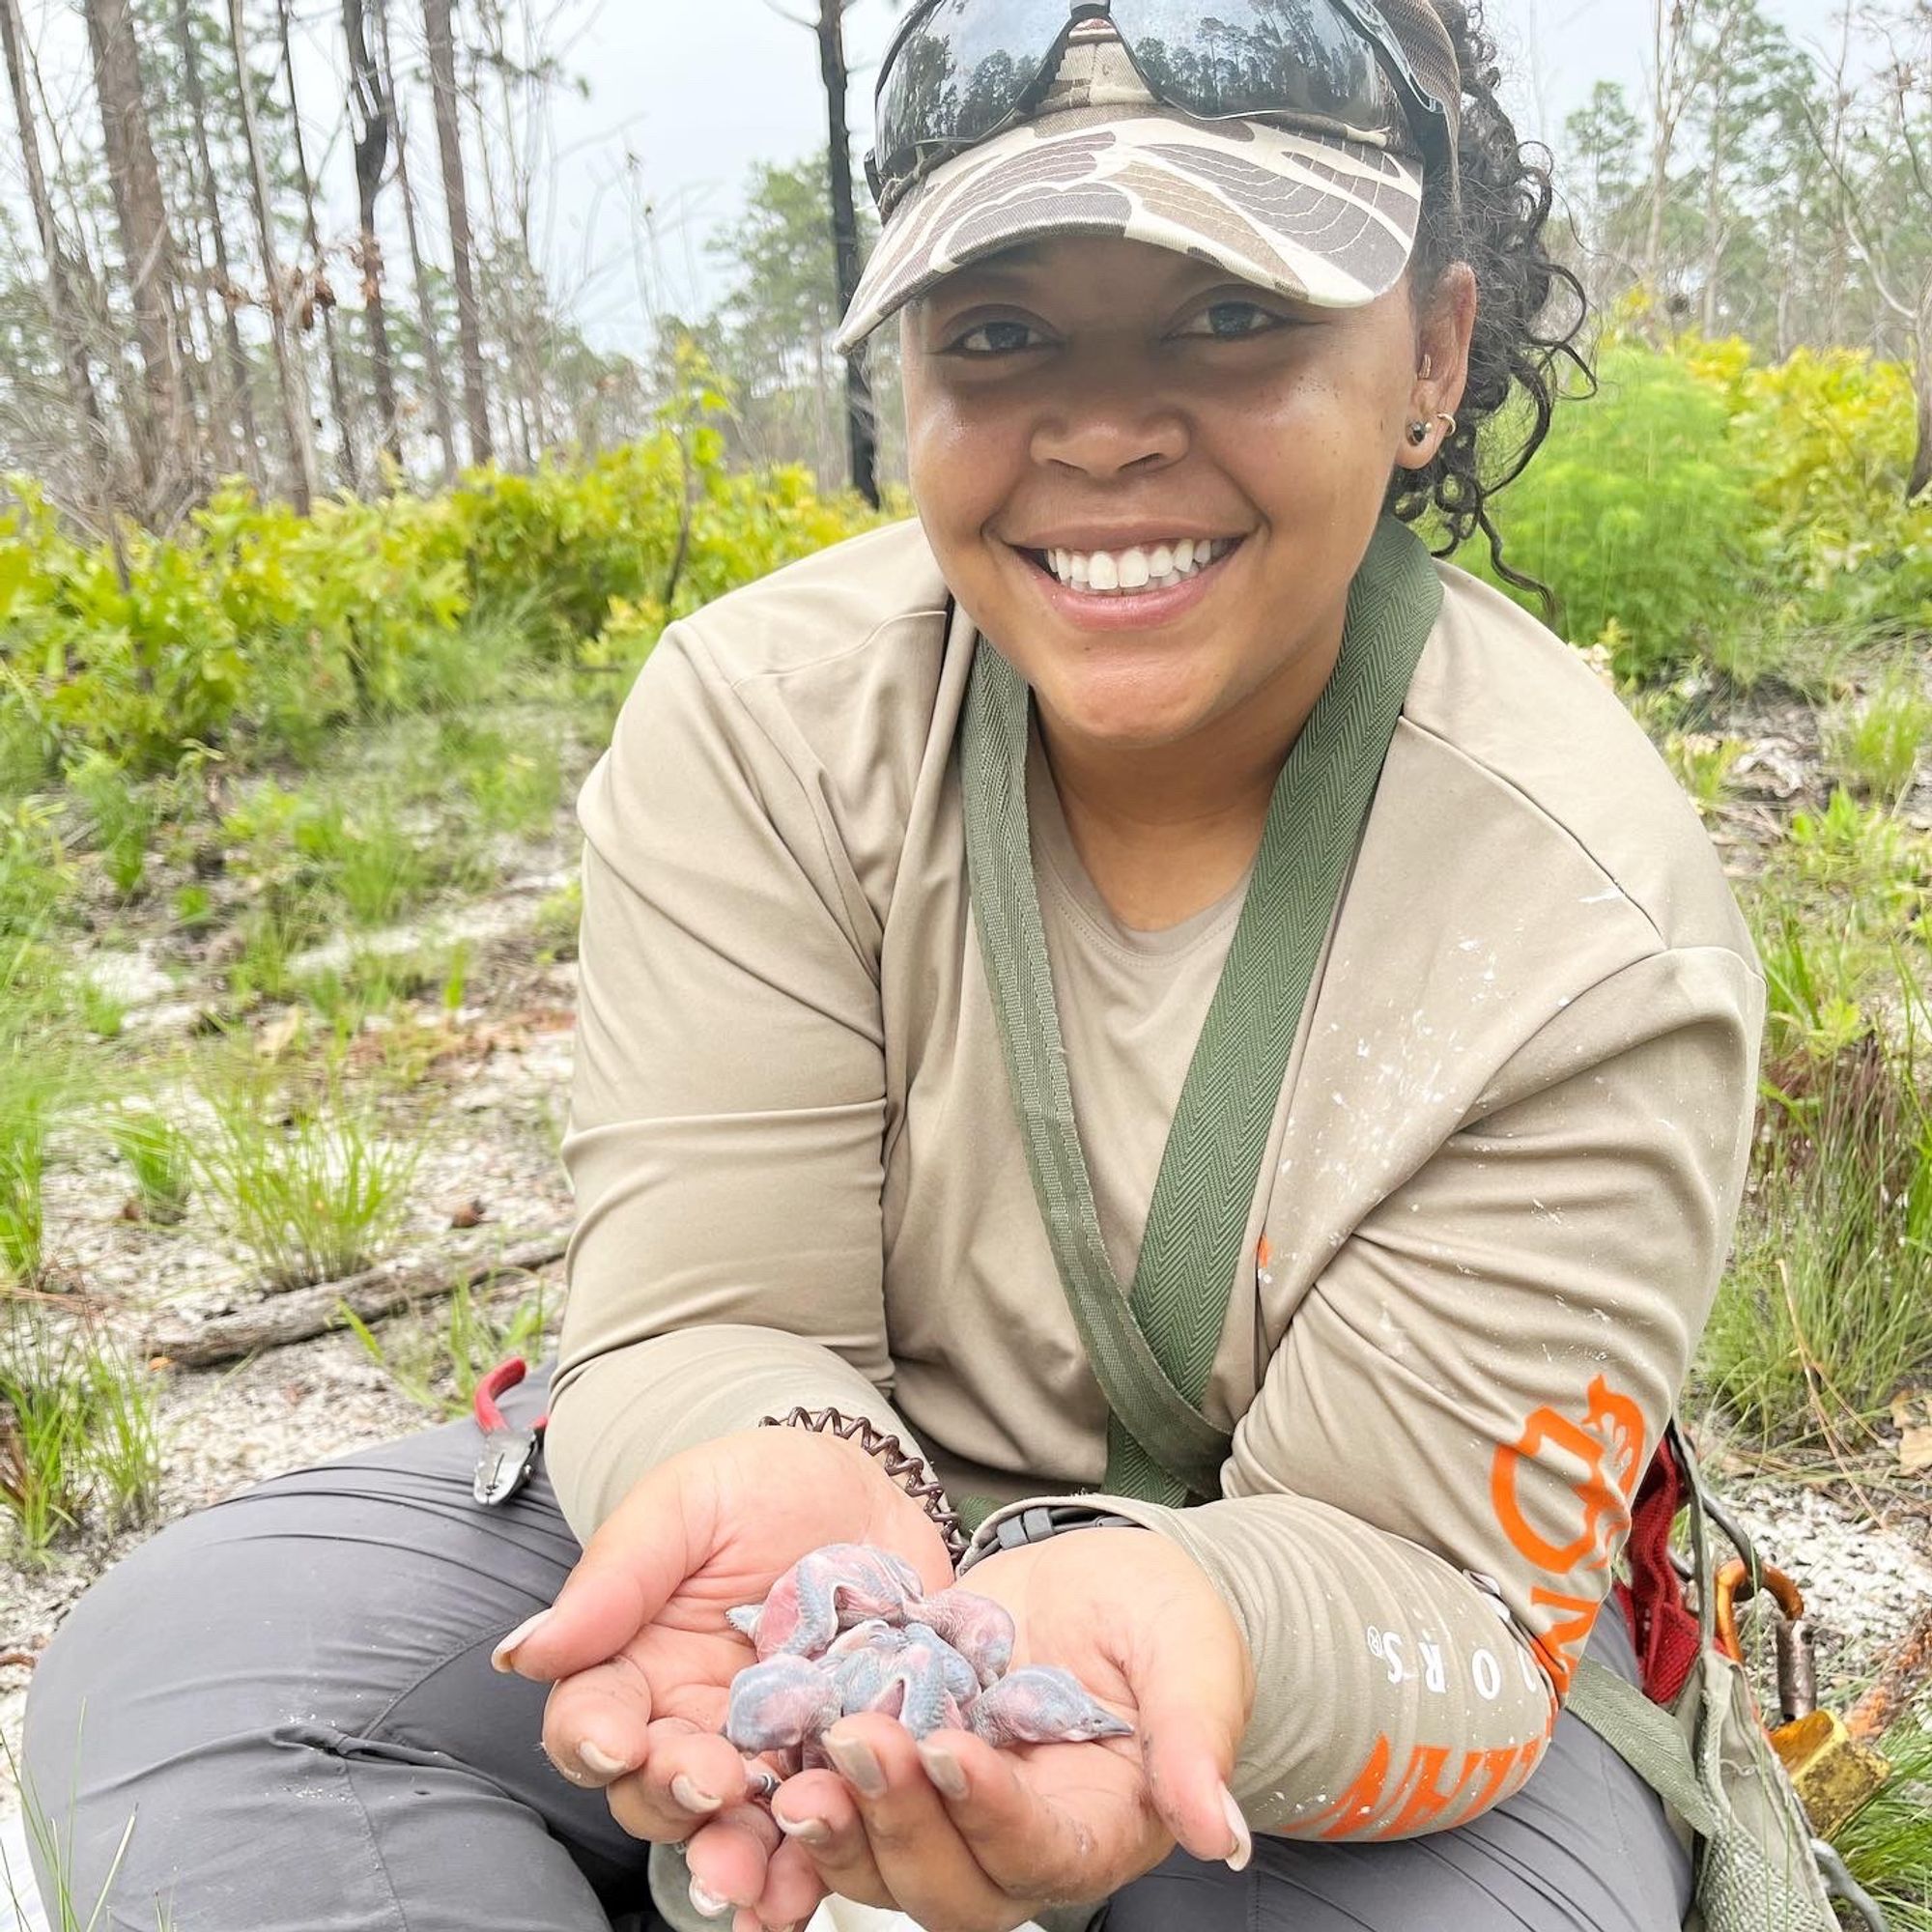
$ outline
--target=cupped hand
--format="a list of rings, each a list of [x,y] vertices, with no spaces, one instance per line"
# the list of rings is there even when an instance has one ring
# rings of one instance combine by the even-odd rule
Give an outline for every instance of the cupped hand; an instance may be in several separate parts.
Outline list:
[[[724,1620],[728,1608],[760,1603],[778,1577],[811,1549],[838,1541],[874,1545],[906,1558],[931,1592],[952,1581],[952,1565],[939,1529],[861,1448],[838,1437],[796,1429],[758,1429],[685,1451],[645,1475],[590,1540],[552,1607],[507,1637],[493,1659],[500,1668],[554,1685],[546,1707],[543,1747],[563,1775],[578,1784],[604,1788],[615,1821],[634,1835],[662,1843],[696,1837],[718,1897],[755,1898],[763,1889],[778,1835],[767,1814],[752,1804],[756,1776],[722,1735],[729,1681],[753,1657],[752,1644]]]
[[[919,1747],[896,1721],[870,1714],[842,1719],[826,1736],[837,1769],[803,1773],[784,1783],[772,1801],[772,1818],[789,1840],[772,1861],[766,1891],[754,1901],[757,1920],[776,1927],[807,1916],[819,1889],[904,1912],[928,1932],[1008,1932],[1052,1903],[1103,1898],[1151,1868],[1178,1844],[1199,1859],[1246,1862],[1251,1839],[1225,1784],[1254,1700],[1252,1663],[1233,1616],[1206,1575],[1178,1545],[1145,1530],[1091,1529],[988,1558],[972,1569],[964,1585],[1004,1602],[1020,1633],[1014,1662],[1062,1664],[1136,1729],[1132,1737],[998,1751],[967,1731],[940,1731]],[[819,1888],[810,1888],[799,1875],[808,1862]]]

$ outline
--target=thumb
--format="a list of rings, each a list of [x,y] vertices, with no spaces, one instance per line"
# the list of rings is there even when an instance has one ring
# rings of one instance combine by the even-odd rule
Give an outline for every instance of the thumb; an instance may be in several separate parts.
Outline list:
[[[689,1517],[690,1497],[677,1458],[644,1474],[590,1539],[553,1605],[508,1634],[491,1654],[494,1667],[538,1681],[554,1681],[609,1660],[651,1622],[704,1558],[701,1538]]]
[[[1246,1647],[1225,1605],[1213,1595],[1214,1618],[1205,1620],[1201,1604],[1176,1609],[1144,1628],[1144,1643],[1128,1677],[1137,1707],[1144,1772],[1154,1807],[1177,1843],[1198,1860],[1223,1861],[1239,1871],[1253,1851],[1250,1831],[1228,1785],[1252,1700],[1252,1670]]]

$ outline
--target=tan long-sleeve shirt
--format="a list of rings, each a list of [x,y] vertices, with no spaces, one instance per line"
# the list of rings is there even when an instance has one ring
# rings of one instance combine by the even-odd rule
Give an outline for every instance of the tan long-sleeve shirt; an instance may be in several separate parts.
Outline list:
[[[1224,1593],[1254,1654],[1259,1690],[1234,1787],[1258,1829],[1334,1837],[1399,1835],[1454,1825],[1517,1788],[1538,1760],[1628,1527],[1628,1502],[1684,1377],[1722,1264],[1746,1171],[1764,989],[1746,930],[1699,821],[1636,726],[1569,647],[1493,591],[1444,564],[1444,605],[1419,664],[1302,1018],[1233,1283],[1206,1409],[1234,1435],[1219,1500],[1183,1513],[1113,1497],[1110,1505],[1184,1545]],[[656,1462],[796,1403],[858,1410],[917,1439],[952,1487],[1009,1500],[1093,1488],[1104,1471],[1106,1412],[1066,1307],[1028,1177],[970,915],[955,737],[976,634],[948,594],[917,524],[862,536],[734,593],[666,633],[586,786],[582,1011],[567,1155],[581,1208],[548,1454],[568,1520],[585,1537]],[[1163,932],[1123,928],[1082,870],[1036,737],[1027,781],[1037,876],[1077,1120],[1110,1259],[1129,1282],[1170,1121],[1238,915],[1241,892]]]

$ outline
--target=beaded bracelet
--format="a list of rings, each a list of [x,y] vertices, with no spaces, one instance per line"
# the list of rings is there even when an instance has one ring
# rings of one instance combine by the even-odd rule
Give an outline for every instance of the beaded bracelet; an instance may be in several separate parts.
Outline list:
[[[802,1428],[854,1441],[867,1453],[882,1460],[885,1473],[921,1506],[942,1533],[951,1561],[956,1566],[966,1548],[968,1541],[957,1513],[952,1509],[943,1488],[924,1460],[908,1453],[896,1436],[879,1431],[863,1417],[849,1416],[835,1408],[809,1410],[801,1406],[782,1416],[763,1416],[759,1426]]]

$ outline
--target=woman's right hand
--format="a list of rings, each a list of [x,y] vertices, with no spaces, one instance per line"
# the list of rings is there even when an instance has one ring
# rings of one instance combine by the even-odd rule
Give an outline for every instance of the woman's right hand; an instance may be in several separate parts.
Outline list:
[[[764,1891],[779,1835],[766,1810],[753,1804],[746,1761],[722,1736],[729,1682],[753,1658],[751,1643],[725,1621],[726,1609],[760,1603],[778,1577],[809,1551],[835,1542],[868,1544],[902,1555],[931,1592],[948,1586],[953,1576],[944,1540],[931,1519],[855,1443],[802,1429],[759,1428],[698,1445],[648,1472],[592,1537],[551,1608],[507,1637],[493,1661],[524,1677],[553,1683],[543,1730],[545,1751],[572,1782],[605,1789],[615,1822],[635,1836],[658,1842],[685,1841],[706,1825],[703,1869],[717,1896],[752,1900]]]

